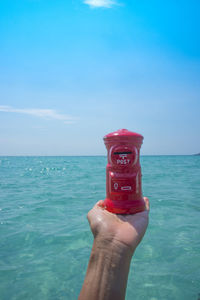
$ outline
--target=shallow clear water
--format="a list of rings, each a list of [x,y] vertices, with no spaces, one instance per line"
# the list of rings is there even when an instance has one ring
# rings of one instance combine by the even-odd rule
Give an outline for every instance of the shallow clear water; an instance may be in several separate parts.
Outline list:
[[[105,175],[106,157],[0,157],[0,300],[7,300],[67,299],[72,300],[77,298],[83,282],[92,244],[92,238],[86,218],[86,214],[96,201],[105,197]],[[150,223],[145,238],[137,249],[131,264],[126,299],[151,300],[197,300],[200,292],[200,156],[145,156],[141,159],[143,175],[143,189],[144,195],[149,196],[151,203]]]

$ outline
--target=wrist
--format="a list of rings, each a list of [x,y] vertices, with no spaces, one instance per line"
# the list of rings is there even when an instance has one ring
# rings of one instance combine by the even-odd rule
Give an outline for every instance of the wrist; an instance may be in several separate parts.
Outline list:
[[[108,254],[116,255],[122,257],[126,257],[126,258],[131,260],[133,253],[134,255],[135,248],[132,247],[127,245],[120,241],[116,238],[112,236],[106,235],[108,236],[101,236],[99,235],[94,238],[93,249],[95,249],[95,251],[100,251]]]

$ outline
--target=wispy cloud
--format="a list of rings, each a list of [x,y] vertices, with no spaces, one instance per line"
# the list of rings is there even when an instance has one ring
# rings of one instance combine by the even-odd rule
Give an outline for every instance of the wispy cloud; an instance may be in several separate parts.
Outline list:
[[[75,123],[75,120],[76,122],[77,118],[64,114],[61,114],[52,109],[46,109],[28,108],[16,108],[9,106],[0,106],[0,110],[1,112],[18,113],[30,115],[46,119],[52,119],[64,121],[64,123],[68,124]]]
[[[114,5],[117,4],[116,1],[112,0],[84,0],[84,3],[87,4],[92,7],[103,7],[110,8]]]

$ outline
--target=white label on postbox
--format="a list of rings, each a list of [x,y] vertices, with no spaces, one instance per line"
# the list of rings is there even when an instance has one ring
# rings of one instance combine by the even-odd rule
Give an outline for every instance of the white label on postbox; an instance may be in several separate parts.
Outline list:
[[[128,191],[132,190],[132,187],[130,186],[122,186],[121,189],[123,191]]]

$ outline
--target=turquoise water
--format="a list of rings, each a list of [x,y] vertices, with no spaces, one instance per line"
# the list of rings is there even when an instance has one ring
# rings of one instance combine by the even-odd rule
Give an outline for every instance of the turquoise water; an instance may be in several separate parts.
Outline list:
[[[105,175],[106,157],[0,157],[0,300],[38,300],[77,299],[84,277],[92,244],[92,238],[86,218],[86,214],[96,201],[105,197]],[[198,300],[200,291],[200,156],[145,156],[141,159],[143,174],[143,187],[144,195],[149,196],[151,204],[150,224],[144,240],[137,249],[131,264],[126,299],[151,300]]]

